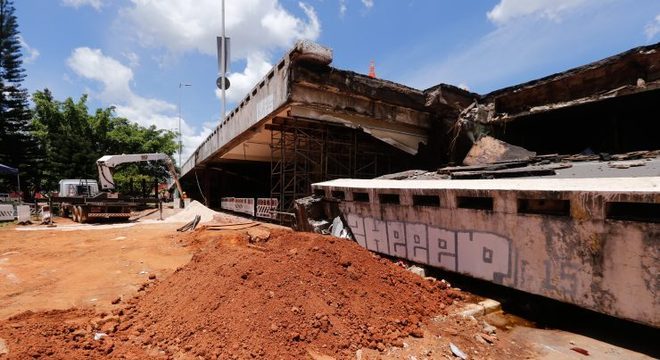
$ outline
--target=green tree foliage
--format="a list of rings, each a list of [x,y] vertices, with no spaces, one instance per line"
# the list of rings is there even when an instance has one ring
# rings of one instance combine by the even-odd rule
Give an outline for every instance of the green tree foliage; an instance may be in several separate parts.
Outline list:
[[[69,178],[97,178],[96,160],[104,155],[118,154],[163,152],[171,156],[176,151],[175,132],[157,129],[155,126],[143,127],[124,118],[116,117],[112,107],[98,110],[90,114],[87,105],[87,96],[82,96],[77,102],[70,98],[62,102],[55,100],[49,90],[37,91],[32,97],[35,105],[33,122],[34,134],[37,139],[42,156],[39,161],[41,188],[45,190],[55,190],[60,179]],[[138,188],[144,178],[151,185],[154,177],[163,180],[167,175],[161,164],[123,165],[114,175],[120,191],[127,189],[132,180]]]
[[[21,86],[25,76],[22,66],[21,49],[17,20],[14,14],[15,10],[12,0],[0,0],[0,163],[20,168],[22,178],[26,180],[34,178],[31,163],[34,156],[34,143],[30,136],[30,122],[31,116],[28,104],[28,92]],[[11,189],[14,185],[14,179],[1,178],[0,183],[0,188]]]

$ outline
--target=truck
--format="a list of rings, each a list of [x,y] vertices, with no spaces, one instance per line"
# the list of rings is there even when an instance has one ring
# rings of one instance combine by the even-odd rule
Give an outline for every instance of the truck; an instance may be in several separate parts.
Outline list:
[[[120,164],[153,161],[163,162],[173,179],[180,194],[182,193],[176,170],[172,161],[168,155],[160,153],[105,155],[97,160],[97,166],[99,177],[99,182],[93,179],[64,179],[59,182],[59,193],[50,199],[59,209],[61,215],[66,217],[71,216],[75,222],[85,223],[93,219],[110,219],[127,220],[131,215],[131,211],[148,204],[156,204],[160,201],[157,196],[146,198],[142,198],[123,196],[115,191],[116,187],[113,177],[114,168]]]

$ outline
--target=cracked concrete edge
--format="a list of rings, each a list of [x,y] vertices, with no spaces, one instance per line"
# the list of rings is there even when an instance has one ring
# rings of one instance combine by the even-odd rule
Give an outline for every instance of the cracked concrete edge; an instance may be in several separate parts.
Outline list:
[[[448,315],[448,317],[453,317],[458,316],[466,318],[473,317],[485,316],[485,315],[499,311],[501,311],[501,303],[495,300],[491,299],[486,299],[477,303],[469,303],[460,309]]]

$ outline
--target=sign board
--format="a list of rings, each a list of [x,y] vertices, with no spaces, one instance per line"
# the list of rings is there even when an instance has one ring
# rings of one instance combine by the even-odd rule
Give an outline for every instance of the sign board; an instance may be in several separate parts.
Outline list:
[[[247,214],[253,216],[255,215],[255,199],[253,198],[234,198],[234,211]]]
[[[15,217],[14,214],[14,206],[10,204],[2,204],[4,205],[0,205],[0,221],[13,221]]]
[[[221,207],[223,210],[234,211],[233,208],[233,202],[234,198],[232,197],[224,197],[222,198],[221,199]]]
[[[278,198],[257,198],[256,215],[258,217],[270,219],[276,219],[277,215],[276,212],[278,208]]]
[[[42,205],[40,208],[40,217],[42,221],[42,223],[48,222],[50,219],[51,215],[50,206],[48,205]]]
[[[255,217],[255,198],[241,198],[229,197],[225,197],[221,199],[221,208],[225,210],[247,214]]]
[[[21,224],[29,223],[31,219],[31,209],[29,205],[18,205],[17,207],[17,211],[18,223]]]

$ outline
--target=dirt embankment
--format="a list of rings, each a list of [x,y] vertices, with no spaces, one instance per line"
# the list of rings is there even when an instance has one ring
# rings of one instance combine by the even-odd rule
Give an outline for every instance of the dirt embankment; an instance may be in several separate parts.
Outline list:
[[[359,348],[382,350],[393,347],[403,347],[409,336],[420,338],[428,331],[427,324],[433,316],[445,314],[447,307],[463,297],[459,291],[447,289],[443,282],[425,280],[361,248],[354,242],[316,235],[274,230],[268,242],[248,247],[247,235],[240,233],[221,236],[218,232],[198,231],[187,239],[199,245],[199,251],[188,264],[163,280],[154,279],[140,291],[138,297],[118,304],[112,313],[97,314],[81,309],[22,314],[0,323],[0,338],[4,339],[11,359],[36,357],[76,359],[88,357],[206,359],[296,359],[327,356],[344,359],[354,359]],[[486,346],[481,354],[490,354]]]
[[[445,289],[441,282],[427,281],[365,251],[352,242],[320,236],[277,231],[262,250],[244,248],[247,240],[239,236],[195,256],[189,266],[177,272],[136,302],[127,314],[133,318],[126,322],[131,326],[139,344],[148,341],[169,353],[187,352],[204,357],[223,356],[238,358],[262,357],[267,358],[281,358],[304,357],[309,348],[328,355],[352,357],[359,347],[383,348],[401,343],[401,338],[411,334],[421,336],[421,320],[439,313],[460,294]]]

